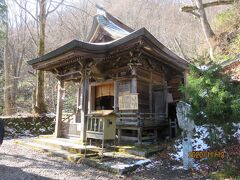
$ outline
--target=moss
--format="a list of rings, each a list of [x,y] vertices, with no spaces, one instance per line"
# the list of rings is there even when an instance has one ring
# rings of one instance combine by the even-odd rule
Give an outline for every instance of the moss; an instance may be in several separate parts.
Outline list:
[[[221,171],[216,171],[218,172],[211,173],[211,175],[210,175],[212,179],[217,180],[223,180],[229,178],[240,179],[240,177],[237,170],[235,168],[231,168],[229,166],[228,168]]]

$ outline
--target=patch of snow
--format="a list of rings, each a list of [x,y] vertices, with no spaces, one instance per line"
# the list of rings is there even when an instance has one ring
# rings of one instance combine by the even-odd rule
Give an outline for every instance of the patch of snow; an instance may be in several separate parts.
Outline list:
[[[194,162],[193,165],[194,168],[198,170],[199,169],[201,168],[200,164],[196,162]]]
[[[50,112],[51,113],[47,113],[46,116],[50,118],[54,118],[56,115],[54,113]]]
[[[162,164],[162,161],[153,161],[145,166],[147,167],[145,168],[149,169],[153,168],[158,164]]]
[[[209,134],[207,127],[203,126],[195,126],[195,133],[193,137],[194,137],[193,140],[193,150],[198,151],[200,151],[207,150],[209,147],[204,140]]]
[[[142,165],[148,163],[152,162],[151,161],[150,159],[146,159],[144,160],[140,160],[135,163],[135,165]]]
[[[174,166],[173,165],[172,170],[176,170],[183,169],[185,168],[182,166]]]
[[[235,137],[240,141],[240,123],[233,123],[233,125],[236,129],[236,132],[232,135]]]
[[[149,164],[145,167],[149,169],[154,167],[154,164],[152,163]]]
[[[123,170],[124,169],[138,165],[136,166],[142,166],[146,164],[151,163],[151,160],[149,159],[143,159],[141,160],[135,161],[127,163],[119,162],[108,162],[108,163],[106,162],[103,164],[108,165],[111,167],[111,168]]]
[[[8,132],[15,133],[15,130],[12,129],[8,127],[5,127],[5,131]]]
[[[204,140],[209,134],[207,127],[203,126],[195,126],[195,135],[194,133],[192,141],[193,145],[193,151],[203,151],[208,149],[209,147],[207,143]],[[168,154],[175,160],[180,161],[183,156],[183,150],[182,139],[177,139],[175,143],[175,149],[178,151],[174,154],[172,153]]]
[[[25,130],[24,134],[26,135],[30,135],[31,134],[29,130]]]
[[[206,141],[205,141],[209,135],[208,127],[209,127],[208,125],[205,125],[201,126],[195,126],[195,132],[192,139],[193,145],[193,151],[204,151],[210,148]],[[183,156],[183,151],[182,139],[177,139],[174,146],[177,151],[176,153],[170,153],[169,155],[175,160],[180,161]],[[224,132],[222,128],[220,127],[215,126],[215,132],[219,137],[219,141],[221,141],[221,143],[226,143],[226,139],[224,137]],[[233,136],[238,138],[239,141],[240,139],[240,123],[233,123],[233,126],[237,129]]]
[[[198,68],[203,71],[205,71],[209,69],[209,66],[203,65],[201,66],[198,67]]]
[[[43,128],[40,128],[39,131],[41,132],[45,132],[47,130]]]
[[[129,164],[119,163],[115,164],[117,165],[112,165],[111,168],[117,169],[121,169],[122,170],[129,167],[133,166],[133,164]]]

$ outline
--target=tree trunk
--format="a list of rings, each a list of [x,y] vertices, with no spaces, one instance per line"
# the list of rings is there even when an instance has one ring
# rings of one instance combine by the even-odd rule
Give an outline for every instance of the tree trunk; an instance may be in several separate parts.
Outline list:
[[[5,110],[5,114],[9,116],[9,115],[13,115],[15,113],[14,108],[14,104],[12,100],[11,91],[13,85],[12,82],[11,78],[10,63],[7,54],[8,37],[6,35],[6,44],[4,50],[4,83],[5,81],[4,90],[4,102]]]
[[[36,87],[33,87],[32,92],[32,108],[34,114],[36,111],[35,109],[36,105]]]
[[[44,55],[45,49],[45,35],[46,17],[46,0],[40,0],[39,3],[40,10],[39,21],[39,25],[40,31],[39,35],[38,54],[39,57],[43,55]],[[44,71],[40,70],[38,70],[37,75],[37,83],[36,98],[36,102],[35,113],[42,114],[40,113],[44,113],[47,111],[46,108],[45,104],[44,87]]]
[[[203,5],[202,0],[195,0],[197,7],[198,7],[199,17],[201,23],[202,29],[204,33],[206,40],[209,46],[210,50],[209,52],[212,59],[213,59],[213,54],[215,46],[214,40],[215,36],[215,35],[208,21],[205,10]]]
[[[13,85],[12,83],[11,72],[10,63],[11,63],[8,57],[8,20],[8,9],[2,11],[2,20],[5,36],[5,43],[3,59],[4,63],[4,98],[5,114],[8,115],[13,115],[15,112],[14,104],[12,100],[11,91]],[[4,1],[4,6],[6,6],[5,2]]]
[[[206,40],[209,46],[209,52],[211,59],[214,59],[214,53],[216,45],[216,42],[215,35],[209,23],[206,15],[205,8],[215,7],[216,6],[233,4],[233,3],[237,1],[233,0],[217,0],[209,2],[203,3],[202,0],[195,0],[196,5],[192,6],[185,6],[181,8],[181,11],[184,12],[189,13],[193,15],[199,19],[201,23],[202,29]]]

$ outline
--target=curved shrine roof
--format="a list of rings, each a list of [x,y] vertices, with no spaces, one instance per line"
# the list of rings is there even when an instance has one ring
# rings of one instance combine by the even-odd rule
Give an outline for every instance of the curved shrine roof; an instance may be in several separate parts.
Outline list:
[[[100,7],[98,7],[98,14],[94,18],[93,25],[88,38],[88,42],[81,41],[77,40],[74,40],[42,56],[28,61],[28,65],[33,65],[40,64],[67,53],[73,51],[79,51],[78,55],[82,53],[82,56],[84,56],[84,53],[89,53],[93,56],[101,54],[105,54],[122,45],[126,45],[133,41],[139,41],[140,39],[145,42],[146,42],[147,46],[145,48],[146,51],[150,51],[153,49],[159,53],[159,58],[160,58],[183,70],[188,68],[188,62],[175,54],[175,53],[171,51],[155,38],[149,31],[144,28],[138,29],[140,30],[135,31],[117,19]],[[102,39],[104,36],[107,37],[107,40]],[[59,63],[61,62],[59,59]]]

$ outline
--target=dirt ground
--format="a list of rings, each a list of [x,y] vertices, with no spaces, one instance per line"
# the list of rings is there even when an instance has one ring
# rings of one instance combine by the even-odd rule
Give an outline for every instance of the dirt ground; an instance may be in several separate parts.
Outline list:
[[[71,180],[78,179],[91,179],[93,180],[98,179],[102,180],[109,179],[147,179],[145,180],[154,179],[204,179],[204,178],[192,172],[188,172],[184,170],[180,169],[176,166],[165,160],[157,160],[152,164],[142,168],[138,169],[130,174],[125,176],[120,176],[116,175],[103,171],[89,167],[83,164],[76,164],[70,163],[62,159],[62,158],[50,156],[49,154],[36,151],[18,144],[14,143],[14,140],[5,140],[0,149],[0,174],[1,180],[26,180],[35,179],[39,180],[52,179],[67,179]]]

